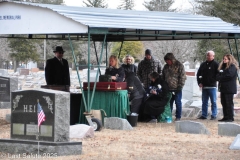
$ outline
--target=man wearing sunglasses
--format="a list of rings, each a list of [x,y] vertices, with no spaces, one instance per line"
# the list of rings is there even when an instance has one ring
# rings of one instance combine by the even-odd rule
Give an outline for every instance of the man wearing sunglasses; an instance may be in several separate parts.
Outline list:
[[[70,86],[70,78],[68,61],[65,59],[63,59],[64,50],[63,49],[61,46],[57,46],[55,50],[53,52],[55,53],[55,57],[47,60],[45,70],[45,77],[47,85],[66,85]]]

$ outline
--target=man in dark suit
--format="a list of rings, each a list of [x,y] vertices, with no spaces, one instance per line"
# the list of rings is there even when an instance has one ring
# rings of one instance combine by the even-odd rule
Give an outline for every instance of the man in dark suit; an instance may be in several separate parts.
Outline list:
[[[65,59],[63,59],[64,50],[63,49],[61,46],[57,46],[55,50],[53,52],[55,53],[55,57],[51,59],[48,59],[46,63],[45,72],[45,77],[47,85],[69,85],[70,87],[70,78],[68,61]]]

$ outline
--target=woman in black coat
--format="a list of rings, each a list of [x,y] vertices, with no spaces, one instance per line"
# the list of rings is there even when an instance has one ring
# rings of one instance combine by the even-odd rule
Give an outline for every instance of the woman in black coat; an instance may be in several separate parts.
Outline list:
[[[160,114],[164,112],[165,106],[167,103],[169,99],[167,96],[169,92],[169,88],[167,82],[163,80],[157,72],[154,72],[150,74],[149,77],[151,79],[151,83],[148,92],[147,97],[144,103],[144,114],[148,115],[152,118],[150,119],[157,119],[157,118]]]
[[[142,103],[142,101],[145,95],[145,91],[139,79],[135,74],[134,72],[129,72],[127,73],[126,74],[126,79],[128,92],[129,96],[129,100],[131,101],[131,109],[130,109],[132,114],[134,115],[138,115],[139,113],[140,107]]]
[[[134,64],[135,61],[133,57],[129,55],[127,55],[123,58],[122,63],[123,61],[122,68],[124,69],[125,73],[126,74],[130,72],[134,72],[136,76],[137,74],[137,66],[135,65]]]
[[[119,67],[119,62],[117,57],[113,55],[112,54],[109,58],[109,67],[106,69],[105,74],[105,75],[109,75],[111,76],[111,80],[114,82],[123,82],[124,80],[125,75],[124,70],[120,65]]]
[[[221,100],[221,102],[223,110],[223,118],[220,120],[218,121],[230,122],[234,121],[233,114],[233,105],[234,107],[233,101],[233,97],[237,92],[237,87],[236,80],[237,78],[238,64],[234,57],[230,54],[227,54],[223,56],[223,60],[220,64],[218,69],[219,71],[219,73],[217,75],[217,79],[219,82],[219,88]]]

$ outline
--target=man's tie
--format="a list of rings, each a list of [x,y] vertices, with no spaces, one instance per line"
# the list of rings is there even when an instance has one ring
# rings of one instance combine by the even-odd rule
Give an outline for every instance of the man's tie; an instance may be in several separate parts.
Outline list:
[[[62,59],[60,59],[60,62],[63,66],[63,62]]]

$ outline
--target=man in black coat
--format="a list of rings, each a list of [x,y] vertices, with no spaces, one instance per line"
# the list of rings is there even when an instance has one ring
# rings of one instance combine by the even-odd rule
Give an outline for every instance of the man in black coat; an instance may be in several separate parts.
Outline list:
[[[53,52],[55,53],[55,57],[51,59],[48,59],[46,63],[45,72],[45,77],[47,85],[70,85],[70,78],[68,61],[65,59],[63,59],[64,50],[63,49],[61,46],[57,46],[55,50]]]
[[[197,119],[203,119],[201,120],[207,119],[208,113],[208,103],[210,97],[211,103],[211,108],[212,114],[210,120],[215,120],[217,115],[217,83],[216,76],[218,72],[218,64],[214,59],[215,54],[214,51],[208,51],[206,54],[206,61],[201,64],[198,70],[197,75],[197,82],[200,88],[202,88],[202,115]]]

